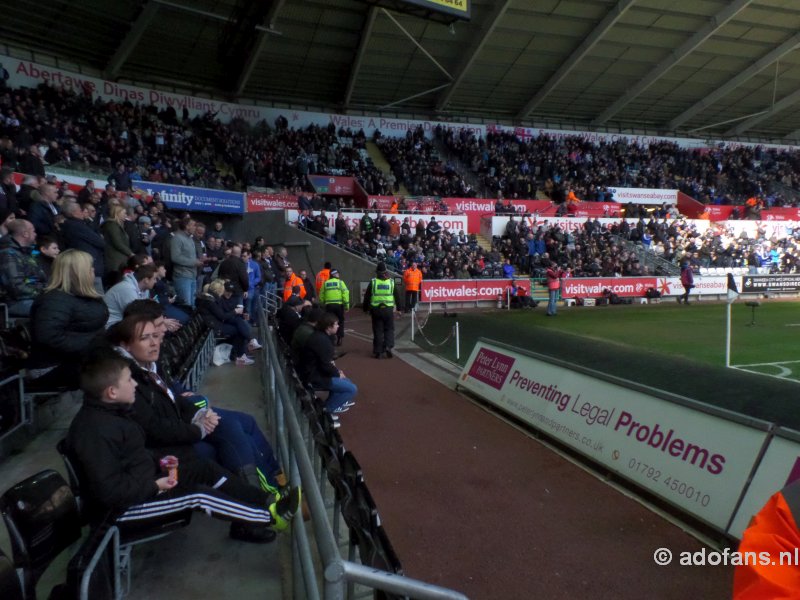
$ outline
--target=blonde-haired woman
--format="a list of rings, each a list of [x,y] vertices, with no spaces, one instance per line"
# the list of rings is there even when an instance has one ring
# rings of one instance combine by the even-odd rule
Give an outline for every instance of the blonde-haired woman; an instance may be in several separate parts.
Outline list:
[[[254,360],[247,356],[246,351],[262,348],[253,336],[250,327],[243,317],[243,305],[232,305],[232,286],[222,279],[217,279],[205,286],[204,291],[196,300],[196,306],[199,313],[208,326],[218,335],[229,338],[232,347],[231,358],[237,365],[244,366],[253,364]]]
[[[105,267],[108,272],[119,271],[133,253],[129,237],[124,228],[124,224],[126,216],[126,209],[121,206],[113,206],[110,210],[110,218],[102,225],[102,231],[105,242]],[[97,275],[102,277],[105,274],[99,273]]]
[[[42,294],[35,299],[31,311],[32,356],[29,370],[34,376],[39,375],[36,384],[44,388],[64,387],[77,390],[79,366],[97,336],[104,331],[109,312],[102,297],[95,288],[93,262],[91,254],[70,248],[56,257],[50,282]]]

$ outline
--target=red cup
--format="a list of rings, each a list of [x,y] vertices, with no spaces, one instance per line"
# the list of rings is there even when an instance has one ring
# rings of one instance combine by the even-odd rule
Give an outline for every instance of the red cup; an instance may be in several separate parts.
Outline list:
[[[179,460],[177,457],[170,455],[163,457],[160,461],[160,468],[167,472],[169,479],[177,483],[178,479],[178,472]]]

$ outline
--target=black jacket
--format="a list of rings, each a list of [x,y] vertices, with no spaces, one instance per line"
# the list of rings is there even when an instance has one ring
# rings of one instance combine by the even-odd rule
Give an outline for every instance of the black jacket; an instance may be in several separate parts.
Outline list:
[[[52,290],[41,295],[35,299],[31,312],[32,344],[32,362],[35,367],[50,366],[66,362],[79,363],[90,348],[96,336],[104,331],[109,314],[108,309],[102,298],[91,298],[72,295],[59,290]]]
[[[36,201],[31,203],[30,209],[28,213],[28,219],[34,226],[37,235],[47,235],[52,236],[56,234],[55,216],[50,205],[44,201]]]
[[[137,383],[134,406],[131,417],[143,430],[146,438],[145,445],[149,448],[160,448],[162,451],[169,447],[186,445],[185,452],[172,447],[170,452],[179,456],[193,453],[190,445],[201,440],[202,435],[199,427],[190,423],[197,409],[189,400],[179,395],[175,395],[175,403],[168,395],[153,379],[146,370],[132,362],[131,368],[133,378]],[[169,379],[159,373],[166,384],[170,385]]]
[[[220,263],[218,274],[219,278],[228,280],[234,285],[234,295],[239,295],[249,290],[249,279],[247,271],[247,267],[241,258],[230,256]]]
[[[130,407],[105,403],[88,397],[72,422],[67,437],[67,445],[70,455],[76,459],[82,481],[86,482],[87,497],[104,509],[121,510],[131,505],[143,502],[155,497],[159,491],[155,482],[159,475],[156,459],[145,447],[145,435],[140,426],[132,420]]]
[[[80,219],[70,217],[65,220],[61,227],[61,230],[66,248],[70,248],[80,250],[88,253],[92,256],[94,263],[95,274],[99,277],[105,273],[104,257],[105,241],[102,235],[84,221]]]
[[[226,309],[222,302],[222,299],[217,297],[210,293],[204,293],[196,298],[196,307],[203,321],[213,330],[217,333],[221,333],[222,324],[233,322],[238,315],[234,312]]]
[[[300,360],[297,366],[299,376],[304,382],[312,384],[315,388],[329,389],[332,378],[339,377],[339,372],[334,363],[334,346],[330,337],[323,332],[315,330],[300,350]]]

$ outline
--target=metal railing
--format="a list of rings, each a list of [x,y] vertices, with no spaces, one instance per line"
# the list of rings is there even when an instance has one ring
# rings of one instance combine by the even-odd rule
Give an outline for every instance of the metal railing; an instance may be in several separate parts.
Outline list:
[[[343,559],[339,547],[338,530],[338,512],[332,515],[337,528],[332,527],[324,497],[325,478],[317,476],[308,450],[314,443],[312,439],[307,440],[298,418],[300,411],[293,386],[287,384],[286,362],[278,352],[275,332],[270,328],[266,296],[262,296],[259,318],[259,336],[264,349],[263,391],[270,431],[278,452],[279,458],[293,486],[302,484],[303,492],[311,513],[310,532],[302,518],[292,520],[292,565],[293,597],[314,600],[348,600],[353,597],[353,583],[399,595],[426,600],[467,600],[466,596],[459,592]],[[312,549],[310,541],[313,536],[317,552]]]

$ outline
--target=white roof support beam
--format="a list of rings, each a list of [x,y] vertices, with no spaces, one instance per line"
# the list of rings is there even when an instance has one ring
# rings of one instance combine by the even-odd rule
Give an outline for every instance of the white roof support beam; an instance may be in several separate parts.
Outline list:
[[[144,6],[128,32],[109,61],[104,71],[104,78],[109,79],[115,79],[121,68],[127,60],[156,14],[159,6],[157,2],[149,1]]]
[[[516,120],[521,121],[527,118],[541,103],[568,75],[573,69],[594,47],[619,20],[636,0],[620,0],[566,60],[517,115]]]
[[[680,126],[707,108],[723,98],[771,64],[779,60],[784,56],[800,46],[800,33],[797,33],[782,44],[767,54],[719,88],[670,121],[667,127],[670,131],[674,131]]]
[[[255,28],[258,30],[257,39],[240,72],[235,88],[235,95],[241,97],[253,72],[256,64],[266,45],[270,33],[279,34],[274,29],[274,24],[279,11],[283,6],[286,0],[273,0],[273,3],[264,21],[263,26]]]
[[[604,124],[614,116],[623,108],[671,69],[694,51],[729,21],[750,4],[753,0],[735,0],[711,18],[708,23],[664,59],[642,79],[634,85],[621,97],[592,121],[591,126],[600,126]]]
[[[787,96],[781,100],[775,103],[768,109],[746,120],[735,127],[725,132],[724,137],[740,135],[754,126],[770,118],[776,114],[791,107],[800,102],[800,89]]]
[[[344,109],[349,107],[366,50],[370,39],[377,14],[377,10],[375,6],[371,6],[367,13],[366,20],[363,26],[357,51],[355,60],[350,71],[344,101]]]
[[[483,22],[483,26],[476,36],[476,40],[461,62],[454,75],[454,79],[451,85],[440,96],[436,102],[436,110],[441,111],[448,105],[455,91],[471,68],[475,60],[504,15],[509,7],[511,0],[499,0],[495,2],[491,15],[490,13]]]

